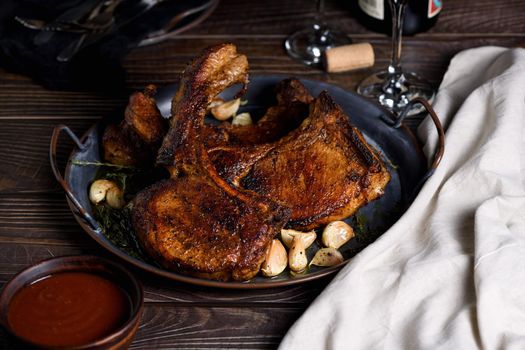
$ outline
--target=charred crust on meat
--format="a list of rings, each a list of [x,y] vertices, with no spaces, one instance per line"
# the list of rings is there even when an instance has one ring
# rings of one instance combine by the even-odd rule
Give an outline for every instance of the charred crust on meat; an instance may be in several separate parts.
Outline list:
[[[350,137],[354,145],[358,150],[360,155],[366,162],[369,165],[372,172],[378,172],[381,170],[381,166],[376,156],[364,142],[362,135],[361,136],[359,132],[354,126],[350,130]]]

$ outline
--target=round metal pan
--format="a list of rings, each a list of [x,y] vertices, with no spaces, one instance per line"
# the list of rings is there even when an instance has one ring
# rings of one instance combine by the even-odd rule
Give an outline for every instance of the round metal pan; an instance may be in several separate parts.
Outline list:
[[[105,237],[99,225],[94,218],[88,196],[88,189],[96,174],[98,167],[74,165],[71,161],[101,161],[100,146],[104,126],[101,122],[90,128],[80,140],[64,125],[60,125],[55,128],[50,145],[50,156],[52,168],[57,179],[65,189],[70,207],[81,227],[104,248],[132,265],[162,277],[197,285],[224,288],[267,288],[298,284],[320,278],[336,272],[371,241],[384,232],[400,218],[409,206],[420,187],[437,166],[444,150],[444,135],[439,121],[429,105],[424,101],[418,101],[430,111],[440,135],[440,145],[433,164],[428,168],[427,161],[416,138],[399,120],[394,121],[390,113],[379,106],[355,94],[333,85],[316,81],[300,79],[313,96],[317,96],[322,90],[327,90],[349,117],[352,124],[360,129],[369,143],[378,151],[389,170],[392,178],[381,198],[361,208],[355,216],[346,220],[354,223],[358,216],[366,225],[365,239],[353,239],[339,249],[346,261],[330,268],[312,267],[305,274],[293,275],[287,271],[273,278],[259,276],[247,282],[221,282],[187,276],[163,269],[132,257],[117,248]],[[275,103],[274,90],[275,84],[285,78],[281,76],[252,77],[247,93],[244,98],[249,101],[240,112],[249,111],[253,116],[262,115],[267,107]],[[72,152],[63,179],[58,169],[56,162],[56,150],[59,134],[65,130],[78,146]],[[157,103],[164,116],[169,116],[171,100],[178,88],[175,84],[159,90],[157,97]],[[233,97],[236,89],[229,89],[222,93],[222,97],[226,99]],[[316,243],[308,250],[309,260],[320,246]]]

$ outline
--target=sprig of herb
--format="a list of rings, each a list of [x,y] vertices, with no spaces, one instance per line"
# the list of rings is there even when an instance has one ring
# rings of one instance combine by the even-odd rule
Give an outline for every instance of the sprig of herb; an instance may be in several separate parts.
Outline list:
[[[141,169],[131,166],[120,165],[116,164],[103,162],[91,161],[86,161],[75,159],[70,162],[74,165],[85,166],[111,167],[112,167],[120,169],[131,169],[139,171]]]
[[[367,231],[368,231],[367,226],[367,219],[365,215],[358,213],[352,217],[352,226],[356,235],[356,238],[360,239],[362,236],[366,235]]]
[[[121,209],[115,209],[103,204],[93,206],[95,217],[101,226],[105,237],[109,239],[114,245],[127,254],[142,261],[146,260],[137,242],[131,221],[131,212],[132,208],[131,203]]]

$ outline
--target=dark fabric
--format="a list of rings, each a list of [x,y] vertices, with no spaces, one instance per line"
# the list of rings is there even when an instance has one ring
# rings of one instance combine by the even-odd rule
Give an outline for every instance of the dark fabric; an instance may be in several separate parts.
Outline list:
[[[55,89],[73,89],[102,91],[119,89],[123,87],[125,75],[120,63],[124,55],[133,47],[150,31],[162,28],[172,17],[186,8],[205,1],[166,1],[151,10],[147,13],[122,26],[115,32],[110,33],[98,42],[83,49],[68,62],[60,62],[55,58],[69,43],[80,35],[75,33],[53,32],[53,39],[41,45],[34,45],[34,38],[40,31],[26,28],[15,20],[15,16],[32,19],[51,21],[68,9],[81,3],[84,0],[2,0],[0,7],[0,64],[5,68],[12,71],[25,74],[47,87]],[[116,8],[117,25],[120,20],[118,14],[123,13],[138,0],[125,0]]]

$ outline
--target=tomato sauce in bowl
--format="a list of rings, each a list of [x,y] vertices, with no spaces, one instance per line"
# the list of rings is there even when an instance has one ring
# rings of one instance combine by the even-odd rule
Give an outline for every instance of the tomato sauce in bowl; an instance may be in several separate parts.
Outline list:
[[[143,293],[141,285],[134,276],[120,265],[109,260],[93,256],[69,256],[50,259],[29,267],[18,274],[6,284],[0,296],[0,323],[12,334],[22,342],[33,347],[48,349],[86,350],[90,349],[127,349],[137,331],[143,308]]]
[[[85,344],[103,338],[122,326],[129,317],[131,307],[129,297],[121,288],[102,276],[84,272],[66,272],[48,276],[20,289],[14,296],[9,304],[8,310],[7,321],[13,333],[20,337],[28,339],[35,343],[51,346],[71,346]]]

